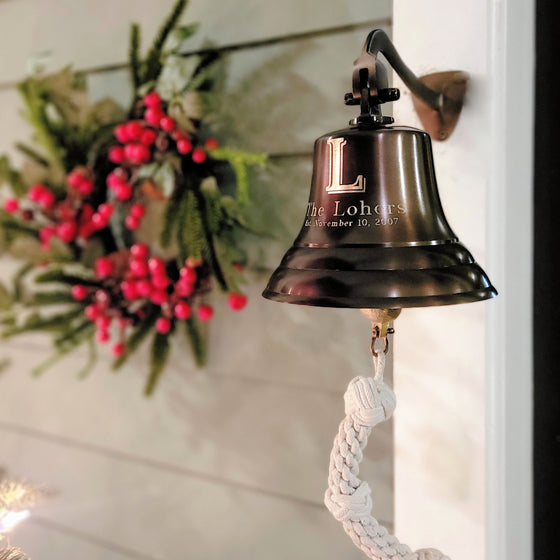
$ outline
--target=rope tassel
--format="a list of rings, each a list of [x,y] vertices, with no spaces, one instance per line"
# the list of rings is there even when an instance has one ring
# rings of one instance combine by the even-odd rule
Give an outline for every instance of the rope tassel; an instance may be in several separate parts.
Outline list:
[[[391,417],[396,405],[396,397],[392,390],[383,380],[386,356],[385,351],[374,352],[375,377],[356,377],[351,380],[344,396],[346,417],[341,422],[331,451],[328,484],[324,500],[327,508],[335,518],[342,523],[345,530],[357,547],[373,560],[451,560],[436,549],[420,549],[414,552],[394,536],[371,515],[372,507],[371,489],[367,483],[359,479],[359,465],[363,458],[363,451],[373,427]]]

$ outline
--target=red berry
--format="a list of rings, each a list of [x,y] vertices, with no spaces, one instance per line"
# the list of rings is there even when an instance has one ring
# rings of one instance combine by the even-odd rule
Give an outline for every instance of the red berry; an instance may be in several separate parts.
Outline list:
[[[125,129],[128,136],[129,140],[138,140],[141,135],[143,131],[142,125],[137,121],[130,121],[125,124]]]
[[[82,205],[80,216],[80,222],[85,222],[90,221],[94,213],[94,209],[92,205],[86,203]]]
[[[177,141],[177,151],[181,154],[187,154],[191,152],[193,148],[191,141],[187,139],[181,139]]]
[[[39,202],[40,198],[47,188],[45,185],[41,184],[34,184],[29,190],[27,194],[29,199],[34,202]]]
[[[97,289],[95,293],[95,297],[96,303],[99,308],[106,308],[108,305],[110,299],[109,295],[105,290],[101,289]]]
[[[98,228],[90,221],[91,222],[84,223],[79,226],[77,237],[85,239],[88,239],[96,231],[102,228]]]
[[[125,143],[130,139],[128,133],[126,125],[127,124],[121,123],[114,128],[114,135],[116,139],[120,142],[124,144]]]
[[[106,218],[110,218],[112,215],[114,211],[114,205],[110,203],[106,202],[108,203],[103,203],[98,206],[97,212],[102,216]]]
[[[78,191],[84,196],[87,196],[92,193],[94,189],[94,182],[88,179],[83,179],[81,183],[80,183],[78,187]]]
[[[231,293],[228,297],[228,304],[231,309],[235,311],[242,310],[246,306],[247,302],[247,298],[244,294],[238,293]]]
[[[131,258],[128,265],[131,272],[135,277],[144,277],[148,275],[149,269],[146,260],[137,258]]]
[[[175,305],[174,309],[174,313],[175,317],[181,320],[186,320],[191,316],[192,312],[191,306],[187,302],[181,301]]]
[[[134,160],[136,156],[136,150],[137,144],[133,143],[129,143],[125,145],[123,149],[125,158],[130,161]]]
[[[83,301],[87,296],[89,292],[87,286],[77,284],[71,287],[71,295],[74,300],[79,301]]]
[[[157,305],[161,305],[165,303],[169,300],[169,294],[164,290],[156,290],[152,290],[150,294],[150,300],[153,304]]]
[[[121,172],[117,172],[117,170],[115,170],[108,174],[106,179],[106,183],[109,189],[114,189],[118,187],[118,186],[126,183],[127,178],[125,173]],[[118,168],[119,170],[122,168]]]
[[[124,152],[126,159],[127,159],[134,164],[140,164],[145,162],[149,160],[151,153],[148,147],[142,144],[136,143],[129,143],[124,146]]]
[[[108,159],[112,162],[116,164],[122,164],[125,159],[125,155],[123,147],[119,145],[115,145],[108,149]]]
[[[100,257],[96,259],[94,267],[95,273],[99,278],[107,278],[113,273],[114,267],[113,263],[109,257]]]
[[[73,204],[68,198],[58,204],[56,210],[57,216],[60,221],[73,221],[76,216],[76,209]]]
[[[137,294],[141,297],[149,297],[152,292],[152,285],[150,281],[146,279],[140,279],[135,282],[135,287]]]
[[[99,329],[96,334],[96,338],[99,343],[103,343],[107,342],[110,338],[109,332],[108,331],[104,329]]]
[[[76,237],[78,228],[76,222],[63,222],[56,226],[56,236],[66,243],[73,241]]]
[[[150,129],[144,129],[139,139],[140,143],[146,146],[151,146],[155,141],[157,137],[157,133],[154,130]]]
[[[153,257],[148,260],[148,264],[150,272],[155,276],[159,276],[164,275],[166,270],[165,263],[161,258],[157,257]]]
[[[129,199],[132,195],[132,187],[126,183],[122,183],[114,188],[115,196],[119,201],[125,201]]]
[[[191,256],[189,256],[186,260],[184,265],[188,268],[195,268],[200,267],[203,263],[203,262],[202,258],[195,258]]]
[[[204,304],[203,304],[198,307],[197,314],[198,318],[202,321],[210,321],[214,313],[212,306]]]
[[[14,198],[9,198],[5,200],[4,205],[4,209],[7,213],[11,214],[17,212],[19,209],[19,203],[18,199]]]
[[[41,228],[39,232],[39,236],[41,243],[41,247],[43,251],[49,250],[50,246],[50,240],[53,235],[55,235],[56,229],[54,226],[46,226]]]
[[[239,262],[235,262],[234,264],[233,262],[233,267],[234,267],[236,271],[241,272],[244,270],[244,266],[240,263]]]
[[[194,292],[194,284],[189,282],[184,281],[184,279],[180,279],[175,285],[175,292],[181,297],[190,297]]]
[[[68,174],[66,179],[68,186],[77,189],[82,181],[84,180],[84,176],[82,172],[79,170],[74,170]]]
[[[163,116],[160,120],[159,125],[164,131],[169,132],[173,131],[175,128],[176,124],[175,119],[169,116]]]
[[[171,329],[171,324],[172,326],[171,320],[165,317],[160,317],[156,320],[155,325],[155,327],[157,331],[161,334],[168,334]]]
[[[98,329],[103,330],[107,330],[110,326],[112,321],[111,317],[110,317],[106,315],[99,315],[96,320],[96,325]]]
[[[130,250],[131,255],[136,258],[145,259],[148,257],[149,253],[149,246],[143,243],[136,243],[134,244],[133,244]]]
[[[161,105],[161,101],[162,101],[160,96],[156,91],[152,90],[143,97],[143,101],[146,106],[149,107],[158,107]]]
[[[155,288],[160,290],[164,290],[169,286],[170,282],[169,278],[165,275],[158,275],[152,277],[152,284]]]
[[[208,149],[216,149],[219,147],[219,143],[217,139],[213,138],[209,138],[205,141],[204,146]]]
[[[97,306],[93,304],[89,304],[91,305],[86,306],[84,310],[84,314],[87,319],[92,322],[93,322],[99,317],[100,313],[100,312]]]
[[[145,214],[146,211],[144,206],[141,204],[133,204],[131,208],[130,209],[129,214],[137,218],[142,218]]]
[[[192,153],[192,159],[195,163],[200,164],[204,162],[207,158],[207,154],[206,153],[203,149],[199,148],[195,148]]]
[[[38,200],[38,204],[45,209],[49,208],[55,203],[56,198],[53,192],[46,188],[40,193]]]
[[[136,159],[132,162],[139,164],[145,163],[149,161],[151,157],[151,152],[148,146],[141,144],[137,144],[136,153]]]
[[[121,342],[114,344],[111,349],[112,354],[117,357],[119,357],[123,355],[125,351],[125,345]]]
[[[132,215],[128,215],[125,219],[125,225],[129,230],[133,231],[139,228],[140,226],[140,219]]]
[[[153,126],[159,126],[160,121],[165,115],[165,114],[160,107],[149,107],[144,113],[144,120],[149,124]]]
[[[197,278],[197,273],[195,269],[191,267],[182,267],[179,272],[181,279],[182,279],[186,282],[194,284],[196,282]]]
[[[97,231],[98,230],[105,228],[108,224],[108,220],[106,217],[99,213],[95,213],[91,218],[91,222]]]
[[[120,285],[121,290],[125,299],[130,300],[134,300],[138,297],[138,293],[136,289],[136,285],[135,282],[124,280]]]
[[[187,139],[188,141],[189,137],[188,134],[183,131],[180,129],[176,129],[171,133],[171,137],[176,141],[183,140]]]

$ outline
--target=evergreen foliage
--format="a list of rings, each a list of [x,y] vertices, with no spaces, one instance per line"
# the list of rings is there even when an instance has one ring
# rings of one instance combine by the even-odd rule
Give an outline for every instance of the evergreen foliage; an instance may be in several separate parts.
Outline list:
[[[77,375],[84,378],[96,364],[98,343],[110,337],[109,328],[98,325],[122,323],[112,368],[118,371],[151,336],[149,373],[144,393],[152,395],[168,359],[172,334],[182,322],[196,365],[203,366],[208,355],[200,321],[208,320],[195,312],[215,286],[226,292],[236,291],[243,282],[239,266],[248,260],[238,232],[262,235],[252,224],[249,168],[264,166],[267,156],[222,146],[201,129],[201,108],[213,106],[207,102],[216,87],[223,88],[224,78],[217,69],[223,62],[219,53],[209,48],[204,53],[185,56],[180,51],[199,25],[178,25],[188,1],[178,0],[143,58],[140,26],[131,24],[128,50],[133,97],[130,106],[123,108],[109,98],[94,104],[89,102],[83,76],[67,68],[56,74],[30,76],[18,85],[26,117],[33,130],[32,142],[19,142],[14,146],[26,161],[21,169],[15,169],[6,155],[0,155],[0,185],[13,196],[0,212],[0,251],[25,260],[9,286],[0,283],[0,328],[3,339],[29,332],[49,332],[53,338],[54,353],[32,370],[38,376],[78,347],[88,347],[87,359]],[[131,271],[132,250],[138,246],[137,237],[147,240],[155,260],[160,259],[169,283],[157,289],[159,298],[126,294],[124,286],[139,280]],[[141,213],[163,203],[161,217],[150,229],[131,225],[132,208]],[[116,130],[133,126],[154,135],[144,146],[136,135],[132,141],[121,140]],[[132,192],[120,196],[108,179],[118,173]],[[177,288],[185,271],[196,276],[181,297]],[[139,147],[149,156],[136,162],[126,152]],[[148,119],[150,94],[160,115],[153,122]],[[227,168],[233,182],[222,184],[222,169]],[[119,151],[127,169],[117,164],[115,153]],[[173,310],[176,303],[183,304],[182,318]],[[111,206],[109,217],[103,222],[102,209]],[[163,250],[165,258],[156,255]]]

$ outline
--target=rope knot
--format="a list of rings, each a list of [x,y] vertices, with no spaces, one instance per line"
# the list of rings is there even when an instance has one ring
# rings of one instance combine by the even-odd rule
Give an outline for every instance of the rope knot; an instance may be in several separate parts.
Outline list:
[[[358,376],[351,380],[344,396],[345,406],[345,413],[353,418],[360,425],[372,427],[385,420],[390,418],[396,406],[396,400],[394,392],[383,381],[379,381],[369,377]]]
[[[324,502],[327,508],[330,511],[334,518],[341,522],[348,521],[357,521],[369,517],[371,513],[372,505],[371,493],[369,485],[363,481],[350,496],[339,492],[335,493],[330,490],[326,490]]]
[[[437,549],[430,548],[428,549],[420,549],[415,552],[418,556],[418,560],[451,560]]]

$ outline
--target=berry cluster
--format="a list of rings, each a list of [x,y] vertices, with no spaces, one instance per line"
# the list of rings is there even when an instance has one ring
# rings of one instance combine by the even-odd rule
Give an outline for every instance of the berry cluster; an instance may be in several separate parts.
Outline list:
[[[22,221],[34,223],[43,251],[50,251],[52,238],[57,238],[72,247],[77,257],[93,235],[109,227],[103,240],[112,239],[116,208],[123,211],[117,214],[128,230],[135,231],[140,227],[146,212],[144,196],[151,196],[144,186],[146,180],[139,168],[153,161],[163,161],[169,151],[181,157],[183,163],[194,167],[205,164],[211,151],[220,147],[214,137],[201,142],[198,137],[180,128],[157,92],[152,91],[145,95],[137,107],[137,118],[117,125],[112,132],[115,142],[107,149],[107,158],[113,164],[104,178],[107,189],[107,195],[91,167],[77,166],[67,175],[65,192],[55,190],[42,183],[32,185],[25,198],[9,198],[4,200],[4,210]],[[166,261],[150,252],[150,248],[145,243],[135,243],[128,249],[109,253],[95,260],[92,281],[71,285],[71,296],[75,302],[83,302],[85,318],[96,325],[96,340],[101,343],[113,342],[111,350],[116,357],[126,353],[126,329],[134,329],[145,320],[153,321],[155,329],[161,336],[172,332],[177,322],[194,320],[209,322],[215,313],[213,307],[203,302],[202,296],[211,290],[213,268],[205,261],[188,258],[183,265],[178,267],[175,260]],[[228,306],[236,312],[247,305],[246,295],[232,291],[228,296]],[[105,248],[113,252],[114,243]]]
[[[94,191],[94,184],[86,168],[78,168],[68,175],[67,180],[68,190],[65,198],[57,200],[55,193],[47,186],[41,183],[34,184],[28,191],[26,199],[9,198],[4,201],[4,209],[7,213],[15,215],[25,222],[35,221],[39,226],[39,237],[42,249],[48,252],[52,237],[58,238],[65,243],[82,242],[88,239],[99,230],[107,226],[114,207],[108,203],[101,204],[97,209],[83,199]]]
[[[194,164],[203,164],[207,159],[207,150],[216,149],[219,144],[214,138],[207,139],[203,146],[195,146],[195,139],[188,133],[180,129],[175,120],[165,111],[162,99],[155,90],[144,95],[142,119],[132,120],[116,125],[113,135],[118,143],[108,149],[108,159],[117,166],[107,177],[107,186],[118,202],[125,203],[136,199],[136,203],[131,201],[124,226],[133,231],[139,228],[145,212],[144,206],[139,202],[141,194],[137,188],[142,182],[138,177],[137,168],[152,161],[156,153],[167,151],[170,145],[175,147],[176,151],[183,156],[189,154]]]
[[[202,262],[190,259],[177,271],[174,261],[167,262],[156,256],[151,256],[149,248],[145,243],[135,243],[125,255],[118,253],[97,258],[93,271],[100,286],[90,287],[79,284],[72,286],[71,296],[77,301],[88,303],[84,310],[85,317],[97,325],[97,341],[103,343],[111,339],[110,328],[114,321],[118,326],[118,341],[112,348],[112,353],[119,357],[125,350],[125,328],[144,319],[150,310],[158,309],[154,328],[161,334],[166,334],[172,331],[175,321],[186,321],[195,315],[201,321],[209,321],[214,313],[212,306],[200,302],[200,296],[208,290],[208,281]],[[247,301],[246,296],[240,293],[233,292],[228,295],[228,305],[234,312],[245,308]]]

